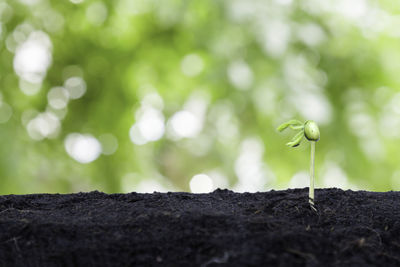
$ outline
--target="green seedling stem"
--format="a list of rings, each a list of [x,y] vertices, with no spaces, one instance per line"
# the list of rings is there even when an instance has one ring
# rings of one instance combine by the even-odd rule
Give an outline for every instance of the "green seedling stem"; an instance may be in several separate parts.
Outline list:
[[[316,141],[311,141],[311,153],[310,172],[310,178],[309,197],[309,202],[312,209],[316,211],[314,200],[314,190],[315,172],[315,147]]]
[[[297,120],[291,120],[280,125],[277,129],[280,132],[288,128],[295,130],[299,130],[299,132],[293,137],[291,141],[286,144],[291,147],[297,147],[301,142],[304,136],[311,144],[311,153],[310,172],[310,176],[309,199],[309,203],[312,210],[317,211],[315,204],[314,188],[315,178],[315,146],[316,142],[320,139],[320,134],[318,126],[314,121],[308,120],[303,123]]]

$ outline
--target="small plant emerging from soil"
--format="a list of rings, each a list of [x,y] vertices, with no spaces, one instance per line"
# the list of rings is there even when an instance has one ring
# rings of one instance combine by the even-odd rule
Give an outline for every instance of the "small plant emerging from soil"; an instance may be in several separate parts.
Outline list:
[[[309,200],[309,202],[312,210],[316,211],[314,200],[314,191],[315,169],[315,144],[320,138],[320,132],[318,126],[314,121],[308,120],[303,123],[297,120],[290,120],[280,125],[277,129],[280,132],[288,128],[299,131],[292,139],[291,141],[286,144],[291,147],[295,147],[299,146],[304,136],[311,144],[311,153],[310,174]]]

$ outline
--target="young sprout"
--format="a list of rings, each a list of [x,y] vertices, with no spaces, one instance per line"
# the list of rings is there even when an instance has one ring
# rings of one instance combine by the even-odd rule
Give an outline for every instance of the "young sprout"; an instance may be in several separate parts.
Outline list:
[[[315,169],[315,144],[320,138],[320,134],[318,126],[314,121],[308,120],[303,123],[297,120],[290,120],[290,121],[283,123],[276,129],[281,132],[287,128],[290,128],[294,130],[299,130],[299,132],[293,137],[291,141],[287,143],[288,146],[293,147],[297,147],[301,142],[304,137],[311,142],[311,152],[310,175],[309,200],[309,202],[312,210],[316,211],[314,200],[314,191]]]

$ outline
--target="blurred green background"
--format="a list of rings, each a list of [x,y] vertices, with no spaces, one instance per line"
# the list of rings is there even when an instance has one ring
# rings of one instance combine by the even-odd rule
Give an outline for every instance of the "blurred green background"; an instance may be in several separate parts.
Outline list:
[[[379,191],[400,189],[400,1],[338,0],[214,0],[184,1],[126,0],[104,1],[79,0],[61,1],[39,0],[0,0],[0,138],[0,194],[73,192],[97,190],[108,192],[127,192],[180,191],[207,192],[218,187],[250,192],[308,186],[309,146],[307,142],[294,149],[284,146],[294,132],[276,133],[276,127],[288,119],[313,119],[320,124],[321,139],[317,144],[316,187],[335,187]]]

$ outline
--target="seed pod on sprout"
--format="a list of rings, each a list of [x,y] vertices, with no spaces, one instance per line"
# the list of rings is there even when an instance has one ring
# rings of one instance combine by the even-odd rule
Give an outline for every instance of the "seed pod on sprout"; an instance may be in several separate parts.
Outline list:
[[[304,127],[304,134],[306,138],[310,141],[318,141],[320,138],[320,132],[318,126],[314,121],[309,120],[305,122]]]

